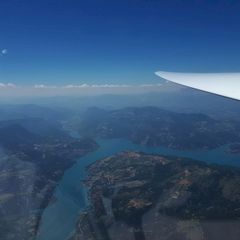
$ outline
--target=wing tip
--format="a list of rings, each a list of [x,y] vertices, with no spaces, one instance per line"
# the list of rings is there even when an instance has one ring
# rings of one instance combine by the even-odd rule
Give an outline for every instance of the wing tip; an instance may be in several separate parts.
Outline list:
[[[206,92],[212,93],[218,95],[240,101],[240,91],[239,93],[235,91],[240,84],[239,82],[240,80],[240,73],[187,73],[160,71],[156,71],[155,74],[163,79],[177,84]],[[235,85],[237,86],[234,90],[228,91],[224,88],[227,84],[224,85],[226,79],[230,79],[232,84],[231,85],[231,86]],[[223,88],[219,90],[219,87],[213,88],[213,80],[215,81],[216,85],[216,86],[221,84]],[[209,77],[208,81],[199,81],[204,77]],[[221,81],[216,82],[217,77],[221,79]],[[224,83],[223,80],[223,75],[224,77]],[[229,84],[231,83],[226,83]]]
[[[176,81],[172,80],[172,73],[171,72],[163,71],[159,70],[161,71],[156,71],[155,74],[156,75],[159,77],[161,77],[161,78],[166,80],[169,81],[175,82]]]
[[[155,74],[156,75],[160,77],[161,77],[165,74],[163,73],[167,73],[164,71],[156,71]]]

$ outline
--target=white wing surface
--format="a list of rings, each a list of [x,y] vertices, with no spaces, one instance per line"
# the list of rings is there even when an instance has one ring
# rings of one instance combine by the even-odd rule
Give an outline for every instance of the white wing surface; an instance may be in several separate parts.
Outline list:
[[[162,78],[178,84],[179,84],[204,91],[212,93],[226,97],[235,99],[240,100],[240,73],[183,73],[171,72],[159,71],[155,73]]]

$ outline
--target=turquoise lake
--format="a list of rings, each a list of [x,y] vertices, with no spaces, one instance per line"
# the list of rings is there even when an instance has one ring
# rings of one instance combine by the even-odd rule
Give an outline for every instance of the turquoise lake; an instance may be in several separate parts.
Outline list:
[[[209,163],[216,163],[240,167],[240,156],[238,155],[230,154],[225,152],[226,146],[211,150],[197,150],[187,151],[175,150],[163,147],[146,147],[138,145],[124,139],[113,139],[107,140],[99,139],[97,141],[99,145],[99,149],[86,155],[83,157],[78,159],[76,164],[66,171],[54,193],[54,197],[58,200],[49,205],[44,211],[40,226],[39,235],[37,240],[66,240],[73,234],[79,215],[88,206],[87,191],[82,182],[86,177],[86,167],[90,164],[98,160],[117,153],[121,151],[133,150],[134,151],[139,151],[147,153],[156,153],[166,155],[174,155],[183,157],[187,157],[208,162]]]

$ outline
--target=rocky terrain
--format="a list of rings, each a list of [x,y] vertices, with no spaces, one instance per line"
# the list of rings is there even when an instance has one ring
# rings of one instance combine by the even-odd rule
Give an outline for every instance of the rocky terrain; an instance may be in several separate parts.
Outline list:
[[[223,240],[227,239],[234,240],[239,239],[240,229],[240,170],[222,166],[209,165],[205,163],[188,159],[168,156],[152,155],[134,152],[123,152],[116,155],[100,160],[90,166],[88,170],[89,175],[86,183],[89,188],[89,197],[92,205],[80,216],[75,235],[70,240],[123,240],[157,240],[161,239],[166,240]]]
[[[0,122],[0,239],[8,240],[23,239],[35,239],[42,213],[44,209],[51,201],[53,192],[56,186],[67,168],[71,167],[75,162],[75,160],[89,152],[93,151],[98,147],[94,140],[88,139],[73,139],[57,127],[53,128],[44,122],[44,125],[38,118],[35,122],[32,118],[31,120],[17,120],[4,122]],[[29,130],[35,128],[35,132]]]

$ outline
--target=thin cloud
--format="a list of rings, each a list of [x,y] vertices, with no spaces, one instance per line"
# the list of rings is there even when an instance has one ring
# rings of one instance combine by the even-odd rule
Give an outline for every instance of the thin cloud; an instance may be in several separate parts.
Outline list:
[[[86,83],[75,85],[77,84],[59,85],[60,86],[54,85],[40,84],[24,86],[20,85],[16,85],[11,83],[0,83],[0,99],[4,97],[38,97],[64,96],[92,96],[108,94],[138,94],[150,92],[154,92],[173,91],[173,89],[165,84],[139,84],[135,85],[121,84],[86,84]]]
[[[91,88],[123,88],[138,87],[142,85],[135,85],[137,86],[132,85],[122,84],[123,85],[115,84],[92,84],[92,85],[84,83],[84,84],[77,85],[71,84],[66,85],[62,86],[56,86],[40,84],[34,85],[34,88],[44,89],[48,88],[53,89],[51,88],[68,89],[74,89]],[[152,86],[154,85],[149,85]]]
[[[23,86],[19,86],[17,87],[24,88],[45,89],[78,89],[91,88],[95,89],[100,88],[98,89],[105,88],[109,89],[114,88],[149,88],[160,87],[164,84],[142,84],[138,85],[120,84],[89,84],[83,83],[85,84],[73,85],[75,84],[70,84],[61,86],[51,85],[40,84],[36,84],[32,86],[28,86],[24,87]],[[7,87],[14,88],[18,86],[12,83],[0,83],[0,87],[3,88]]]
[[[142,84],[138,86],[140,87],[144,87],[142,88],[147,87],[158,87],[162,86],[161,82],[160,84]]]
[[[59,88],[57,86],[53,86],[41,84],[37,84],[33,86],[33,88],[40,89],[46,89]]]
[[[0,88],[14,88],[17,86],[15,84],[11,83],[5,83],[7,84],[3,83],[0,83]]]
[[[133,85],[129,85],[125,84],[121,85],[115,84],[105,84],[103,85],[91,85],[91,87],[100,88],[126,88],[133,87]]]
[[[68,85],[62,86],[62,88],[68,88],[66,89],[73,88],[87,88],[91,86],[87,84],[74,85],[70,84]]]

